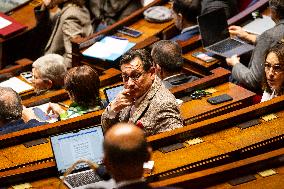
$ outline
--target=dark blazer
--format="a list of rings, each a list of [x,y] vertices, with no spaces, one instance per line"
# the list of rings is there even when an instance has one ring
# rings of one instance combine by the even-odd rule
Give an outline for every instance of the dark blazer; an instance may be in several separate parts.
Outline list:
[[[183,73],[181,74],[179,74],[171,77],[167,79],[167,78],[162,81],[166,88],[169,89],[174,88],[172,87],[178,86],[182,84],[194,81],[200,78],[191,75],[187,75]]]
[[[142,8],[141,0],[91,0],[90,1],[89,3],[90,9],[96,20],[100,20],[101,22],[105,22],[106,25],[110,25],[128,16],[135,11],[140,8]]]
[[[238,13],[237,2],[236,0],[202,0],[201,5],[201,14],[204,14],[220,8],[224,8],[226,13],[227,18],[229,18],[237,14]]]
[[[180,116],[180,112],[174,96],[169,90],[165,88],[160,79],[157,76],[151,87],[144,98],[136,108],[136,109],[130,117],[130,113],[132,106],[128,106],[118,112],[115,118],[111,119],[107,108],[103,113],[101,119],[102,125],[105,131],[109,128],[114,124],[118,122],[130,122],[144,129],[145,133],[147,136],[156,134],[167,131],[174,130],[172,129],[183,127],[182,120]]]
[[[172,41],[185,41],[189,39],[198,34],[199,34],[199,30],[197,26],[196,28],[191,28],[193,29],[188,30],[185,32],[181,33],[178,35],[170,39]]]
[[[34,119],[32,119],[26,123],[21,119],[17,120],[16,120],[8,123],[1,127],[0,128],[0,135],[1,135],[17,131],[34,127],[41,125],[48,124],[45,122],[40,122]]]
[[[284,38],[284,19],[282,19],[276,26],[266,31],[259,36],[258,37],[256,41],[256,45],[247,68],[244,64],[237,64],[233,67],[232,72],[232,74],[233,78],[250,89],[259,90],[261,89],[261,85],[263,78],[264,74],[264,70],[265,56],[270,48],[277,42]]]

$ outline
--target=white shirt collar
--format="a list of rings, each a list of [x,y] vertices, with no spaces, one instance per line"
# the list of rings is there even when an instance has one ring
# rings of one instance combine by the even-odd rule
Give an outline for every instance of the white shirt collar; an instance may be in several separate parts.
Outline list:
[[[181,32],[182,33],[184,33],[190,30],[194,29],[198,27],[198,25],[194,25],[183,29]]]

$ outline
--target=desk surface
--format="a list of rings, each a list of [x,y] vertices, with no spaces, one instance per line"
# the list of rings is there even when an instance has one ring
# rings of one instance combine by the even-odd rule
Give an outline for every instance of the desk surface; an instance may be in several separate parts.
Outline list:
[[[174,151],[166,153],[163,153],[158,150],[154,151],[151,158],[155,161],[154,169],[152,174],[156,174],[171,170],[183,166],[188,165],[192,163],[204,160],[211,158],[215,156],[225,154],[229,152],[235,151],[265,140],[270,139],[273,137],[283,135],[284,133],[284,127],[279,127],[279,123],[283,123],[284,119],[284,110],[276,113],[278,118],[267,122],[262,119],[260,124],[246,129],[235,128],[236,124],[232,123],[230,128],[211,134],[202,137],[203,142],[195,145],[191,145],[185,144],[184,148]]]
[[[226,110],[226,107],[229,107],[241,105],[246,102],[252,104],[252,97],[256,94],[239,86],[235,84],[231,83],[227,83],[221,84],[217,86],[212,87],[212,89],[217,90],[211,96],[185,102],[180,106],[181,115],[183,119],[184,119],[186,123],[185,125],[195,122],[199,120],[203,120],[210,117],[210,113],[212,118],[213,114],[215,116],[222,114],[222,111]],[[234,100],[214,105],[213,105],[207,102],[207,99],[215,96],[222,95],[222,94],[226,94],[230,95],[233,99]],[[223,107],[223,110],[219,110],[222,109]]]

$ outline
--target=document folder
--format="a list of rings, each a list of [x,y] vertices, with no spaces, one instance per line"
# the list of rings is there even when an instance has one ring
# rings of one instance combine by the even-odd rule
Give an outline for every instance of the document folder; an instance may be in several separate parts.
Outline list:
[[[0,37],[5,38],[9,37],[13,35],[26,29],[27,27],[17,22],[17,21],[10,17],[0,12]]]
[[[129,50],[134,46],[135,46],[135,43],[130,42],[126,39],[121,38],[113,36],[106,36],[108,37],[104,37],[101,41],[97,42],[87,49],[82,53],[84,56],[102,59],[105,60],[114,61],[122,55]]]

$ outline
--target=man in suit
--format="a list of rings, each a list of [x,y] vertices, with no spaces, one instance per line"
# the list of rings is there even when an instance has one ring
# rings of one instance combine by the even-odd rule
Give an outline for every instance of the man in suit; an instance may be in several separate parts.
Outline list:
[[[175,41],[185,41],[189,39],[195,35],[199,33],[198,25],[197,25],[196,21],[196,17],[200,15],[201,9],[201,5],[200,0],[174,0],[172,8],[173,12],[173,16],[177,29],[181,31],[181,33],[170,40]]]
[[[45,122],[40,122],[34,118],[36,118],[36,117],[31,109],[28,109],[22,106],[20,97],[13,89],[4,87],[0,87],[0,135],[1,135],[33,127],[41,125],[46,124]]]
[[[117,183],[117,189],[153,189],[145,181],[143,178],[143,163],[149,161],[151,153],[151,148],[147,144],[145,136],[143,130],[129,123],[120,123],[115,125],[106,132],[103,146],[104,152],[104,163],[107,169]],[[170,187],[159,187],[159,189],[170,189]]]
[[[201,3],[201,14],[204,14],[220,8],[224,8],[227,18],[231,18],[232,17],[238,13],[238,8],[237,1],[235,0],[202,0]]]
[[[105,131],[111,127],[114,124],[118,122],[128,122],[133,123],[144,130],[147,136],[179,128],[183,126],[182,121],[175,97],[171,93],[162,83],[159,77],[156,77],[155,70],[150,54],[145,49],[141,49],[137,50],[131,50],[122,57],[120,64],[124,86],[124,90],[108,105],[101,118],[103,127]]]
[[[77,37],[85,37],[93,33],[93,29],[91,21],[90,14],[88,10],[85,6],[85,0],[43,0],[43,3],[41,7],[35,7],[35,14],[38,24],[37,28],[40,33],[44,36],[49,38],[45,45],[44,52],[45,54],[49,54],[53,53],[58,54],[64,56],[65,60],[64,60],[68,67],[71,67],[72,49],[71,39]],[[58,6],[59,8],[56,14],[50,13],[50,9],[54,8],[54,7]],[[52,30],[48,32],[45,31],[52,29]]]
[[[198,77],[182,73],[183,59],[182,54],[182,50],[181,48],[176,42],[168,40],[160,40],[154,44],[151,53],[151,55],[156,66],[157,71],[157,75],[161,78],[164,85],[169,89],[176,86],[180,85],[184,83],[191,82],[198,79]]]
[[[271,17],[276,24],[274,27],[266,31],[259,36],[247,33],[241,27],[237,26],[230,26],[229,29],[230,34],[235,35],[242,39],[250,42],[256,45],[250,60],[248,67],[241,63],[240,62],[240,58],[235,55],[230,58],[226,59],[228,65],[233,67],[232,70],[232,77],[238,82],[252,90],[257,91],[261,91],[261,84],[263,79],[264,73],[264,69],[265,57],[269,49],[277,42],[284,38],[284,0],[270,0],[269,3],[270,7]]]
[[[135,11],[143,7],[140,0],[118,0],[120,1],[114,0],[89,0],[89,6],[92,13],[94,17],[95,23],[95,27],[97,31],[103,29],[108,26],[128,16]]]

